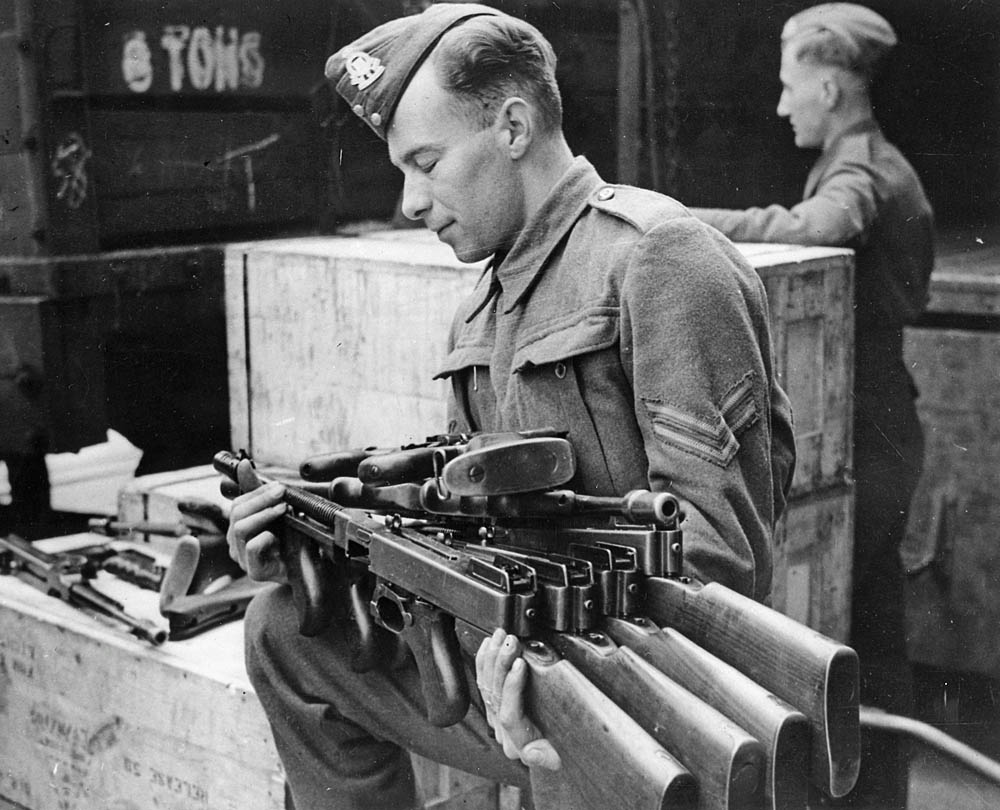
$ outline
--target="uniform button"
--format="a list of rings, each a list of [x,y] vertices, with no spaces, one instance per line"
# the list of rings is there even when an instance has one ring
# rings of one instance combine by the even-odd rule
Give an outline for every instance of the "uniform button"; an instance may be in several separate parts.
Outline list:
[[[364,107],[360,104],[355,104],[352,109],[355,114],[359,116],[363,117],[364,111]]]
[[[600,190],[597,194],[598,200],[603,201],[607,201],[612,199],[615,195],[615,190],[609,187],[605,187]]]
[[[377,127],[381,126],[382,121],[382,117],[378,112],[371,114],[370,119],[373,126]]]
[[[561,362],[557,362],[554,368],[554,372],[555,376],[559,379],[565,378],[567,370],[566,365]]]

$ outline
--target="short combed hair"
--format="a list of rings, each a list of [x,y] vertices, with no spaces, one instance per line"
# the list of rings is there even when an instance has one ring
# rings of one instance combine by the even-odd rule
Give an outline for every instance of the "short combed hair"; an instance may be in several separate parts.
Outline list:
[[[432,58],[443,87],[460,97],[473,112],[473,119],[484,129],[493,124],[502,102],[513,96],[526,97],[537,109],[543,129],[549,131],[560,129],[562,125],[562,102],[555,76],[556,56],[550,44],[536,28],[517,18],[505,16],[484,16],[471,19],[446,34],[434,52]]]
[[[793,49],[797,61],[840,68],[859,75],[868,81],[872,78],[881,60],[879,56],[868,56],[861,50],[852,48],[835,32],[826,28],[817,28],[794,37],[784,45]]]

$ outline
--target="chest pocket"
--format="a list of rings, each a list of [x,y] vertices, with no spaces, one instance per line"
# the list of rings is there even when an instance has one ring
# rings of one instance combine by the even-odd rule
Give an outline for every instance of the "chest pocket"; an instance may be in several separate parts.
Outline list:
[[[533,368],[551,365],[555,369],[560,363],[585,354],[609,348],[618,342],[618,310],[614,307],[593,307],[581,315],[577,315],[569,323],[557,322],[547,329],[536,332],[522,339],[514,352],[511,367],[513,373],[522,374]]]
[[[608,435],[621,428],[623,420],[632,421],[632,407],[618,353],[619,334],[617,309],[600,308],[571,323],[524,342],[515,349],[500,409],[504,422],[530,426],[550,424],[567,430],[577,450],[578,479],[575,485],[591,493],[613,492],[615,484],[614,477],[608,463]]]
[[[458,347],[449,353],[435,379],[450,379],[452,395],[449,399],[447,432],[497,431],[494,395],[489,373],[490,357],[490,347],[483,345],[469,345]]]

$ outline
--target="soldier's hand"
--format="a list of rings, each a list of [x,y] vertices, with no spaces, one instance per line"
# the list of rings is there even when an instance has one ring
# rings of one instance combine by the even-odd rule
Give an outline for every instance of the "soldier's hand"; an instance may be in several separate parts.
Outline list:
[[[259,487],[250,460],[242,460],[237,469],[241,488],[250,490],[233,500],[230,512],[227,540],[230,557],[255,581],[287,582],[287,571],[280,555],[280,540],[274,532],[274,524],[288,509],[283,499],[285,486],[275,481]]]
[[[198,536],[212,535],[223,536],[227,533],[229,523],[228,510],[213,502],[197,498],[181,499],[177,504],[177,508],[181,515],[181,520],[189,533]]]
[[[530,768],[540,768],[555,771],[561,767],[561,760],[555,749],[524,712],[523,696],[527,681],[528,668],[521,656],[521,645],[517,638],[498,629],[490,638],[484,640],[476,655],[477,684],[484,701],[488,722],[508,759],[518,759]]]

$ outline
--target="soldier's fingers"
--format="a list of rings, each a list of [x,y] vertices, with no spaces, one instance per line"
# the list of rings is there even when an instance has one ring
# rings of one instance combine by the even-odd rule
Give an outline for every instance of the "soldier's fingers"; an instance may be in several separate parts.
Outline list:
[[[283,503],[283,499],[285,492],[284,486],[278,482],[272,482],[267,485],[243,494],[234,499],[231,506],[229,521],[231,525],[248,515],[279,503]]]
[[[505,685],[513,664],[519,658],[521,649],[518,639],[514,636],[505,634],[497,650],[494,664],[490,689],[495,698],[495,702],[498,713],[502,711],[505,697]]]
[[[280,558],[280,544],[278,538],[269,531],[258,535],[246,545],[246,570],[251,579],[261,581],[282,579],[285,573],[283,564]]]
[[[521,761],[530,768],[542,768],[553,771],[561,769],[561,759],[557,751],[547,739],[542,738],[526,744],[521,750],[520,755]]]
[[[503,685],[498,714],[498,721],[515,741],[519,747],[538,736],[537,731],[525,715],[523,696],[527,681],[527,667],[523,659],[517,658],[510,667],[508,675]]]
[[[521,759],[521,748],[513,742],[508,735],[498,734],[497,738],[501,745],[505,755],[508,759],[515,760]]]
[[[244,459],[237,463],[236,473],[239,485],[242,492],[247,492],[256,489],[261,486],[261,482],[255,471],[253,466],[249,459]]]
[[[487,713],[487,719],[491,726],[494,725],[493,718],[497,706],[498,698],[494,685],[494,673],[496,662],[496,658],[506,635],[502,629],[497,629],[491,636],[483,640],[476,656],[476,671],[477,685],[483,698]]]
[[[240,517],[231,524],[229,532],[244,541],[248,541],[258,534],[273,528],[274,522],[284,515],[288,507],[283,501],[268,505]]]

